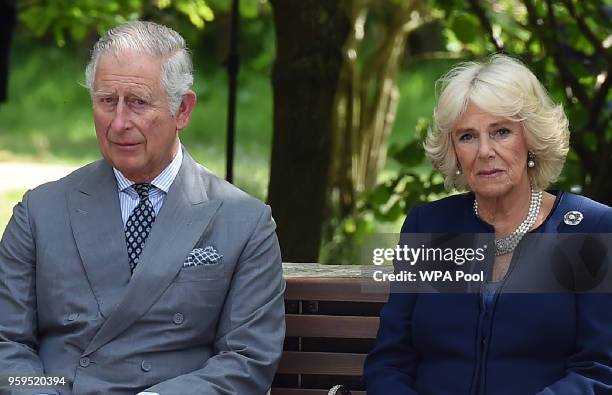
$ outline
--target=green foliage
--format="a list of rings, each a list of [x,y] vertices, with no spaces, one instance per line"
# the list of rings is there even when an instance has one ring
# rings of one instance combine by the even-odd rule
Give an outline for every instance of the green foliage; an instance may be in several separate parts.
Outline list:
[[[453,59],[442,59],[427,59],[407,64],[401,71],[399,82],[400,96],[396,118],[391,137],[386,168],[381,177],[381,182],[373,189],[364,193],[357,202],[357,215],[342,218],[339,214],[331,215],[334,219],[323,231],[331,235],[330,240],[321,249],[320,261],[324,263],[343,264],[352,264],[359,263],[360,244],[372,234],[382,232],[397,233],[406,212],[413,205],[443,196],[443,179],[432,171],[431,166],[425,158],[421,142],[427,128],[435,99],[433,88],[435,80],[453,64]]]
[[[158,0],[154,1],[136,0],[48,0],[43,2],[33,1],[25,1],[20,5],[19,18],[35,36],[40,37],[51,34],[59,47],[66,45],[67,35],[73,40],[77,42],[83,41],[92,30],[101,34],[116,25],[131,20],[146,19],[162,10],[167,12],[173,10],[186,17],[196,29],[203,29],[206,22],[211,22],[214,18],[213,11],[205,0]]]
[[[44,1],[28,0],[19,3],[19,19],[35,37],[42,37],[51,36],[59,47],[65,46],[69,41],[80,42],[86,39],[94,32],[100,35],[112,27],[130,20],[156,20],[171,26],[181,24],[183,20],[188,21],[190,27],[196,32],[202,31],[207,23],[212,22],[217,14],[228,14],[231,10],[232,0],[106,0],[102,1],[94,0],[48,0]],[[239,10],[241,19],[253,20],[269,12],[269,4],[264,0],[241,0]],[[186,36],[190,36],[192,32],[187,32]]]
[[[267,13],[269,10],[269,5],[267,1],[257,0],[241,0],[239,7],[239,13],[242,18],[251,19],[259,17],[263,13]],[[231,9],[232,0],[207,0],[207,2],[210,6],[213,9],[217,12],[229,13]]]
[[[477,18],[470,13],[458,11],[449,19],[449,29],[453,32],[455,36],[461,43],[469,44],[475,42],[479,36],[478,27],[479,27]]]
[[[173,6],[181,13],[188,17],[191,23],[200,30],[204,28],[205,22],[210,22],[215,18],[212,10],[204,0],[160,0],[156,3],[160,9],[162,9]],[[163,2],[164,7],[161,6]]]
[[[415,129],[417,138],[406,144],[392,144],[389,148],[388,156],[399,166],[399,171],[392,177],[385,180],[363,196],[359,206],[361,211],[373,214],[373,219],[379,222],[394,222],[403,217],[409,209],[415,205],[441,197],[445,194],[444,181],[441,175],[433,171],[426,159],[422,144],[422,140],[429,126],[428,119],[419,117]]]

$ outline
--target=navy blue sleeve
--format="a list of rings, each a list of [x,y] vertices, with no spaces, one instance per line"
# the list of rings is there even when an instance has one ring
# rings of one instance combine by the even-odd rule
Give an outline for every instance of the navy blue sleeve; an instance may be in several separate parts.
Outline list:
[[[568,359],[566,363],[566,373],[564,377],[541,391],[537,395],[585,395],[608,394],[612,393],[612,294],[582,294],[576,295],[577,311],[577,335],[575,352]]]
[[[566,362],[566,373],[564,377],[541,391],[536,395],[585,395],[612,394],[612,294],[577,294],[576,298],[577,312],[577,335],[575,351]],[[596,231],[600,233],[612,233],[612,210],[608,209],[602,214]]]
[[[412,323],[412,312],[417,295],[391,292],[388,301],[381,310],[380,323],[375,346],[365,361],[364,376],[368,395],[417,395],[414,387],[417,362],[417,355],[412,343],[411,331]],[[406,234],[418,232],[418,207],[412,209],[402,228],[402,239]]]

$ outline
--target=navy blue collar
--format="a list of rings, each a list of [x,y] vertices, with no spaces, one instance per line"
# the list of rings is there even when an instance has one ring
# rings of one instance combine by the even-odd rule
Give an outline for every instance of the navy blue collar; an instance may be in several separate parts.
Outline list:
[[[474,195],[473,191],[462,195],[459,195],[460,199],[460,203],[462,207],[461,212],[464,213],[462,222],[468,227],[475,230],[475,233],[494,233],[494,227],[490,224],[475,215],[473,211]],[[550,212],[542,224],[531,232],[543,233],[558,232],[557,227],[563,224],[563,218],[565,211],[558,208],[563,205],[561,203],[564,199],[565,194],[563,191],[555,190],[547,191],[555,196],[555,201]]]

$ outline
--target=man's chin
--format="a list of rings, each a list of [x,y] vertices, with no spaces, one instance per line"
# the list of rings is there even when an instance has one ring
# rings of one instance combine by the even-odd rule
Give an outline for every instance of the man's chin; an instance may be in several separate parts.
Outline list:
[[[144,182],[145,176],[143,176],[147,174],[146,167],[136,161],[131,161],[122,160],[118,161],[109,161],[113,167],[119,171],[127,178],[132,181],[137,182]]]

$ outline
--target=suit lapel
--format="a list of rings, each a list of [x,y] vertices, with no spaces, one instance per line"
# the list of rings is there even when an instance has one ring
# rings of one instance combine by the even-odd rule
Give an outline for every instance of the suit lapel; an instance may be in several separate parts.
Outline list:
[[[221,200],[208,200],[204,190],[200,172],[194,161],[185,153],[181,168],[168,193],[147,240],[136,269],[117,307],[103,325],[86,349],[84,354],[89,354],[95,351],[124,331],[141,317],[156,301],[170,284],[180,269],[188,253],[194,247],[221,205]]]
[[[94,164],[91,172],[79,186],[69,192],[68,201],[71,224],[74,238],[90,285],[98,303],[102,316],[108,317],[121,298],[129,281],[130,275],[127,251],[121,215],[116,181],[111,167],[104,161],[99,161]]]

